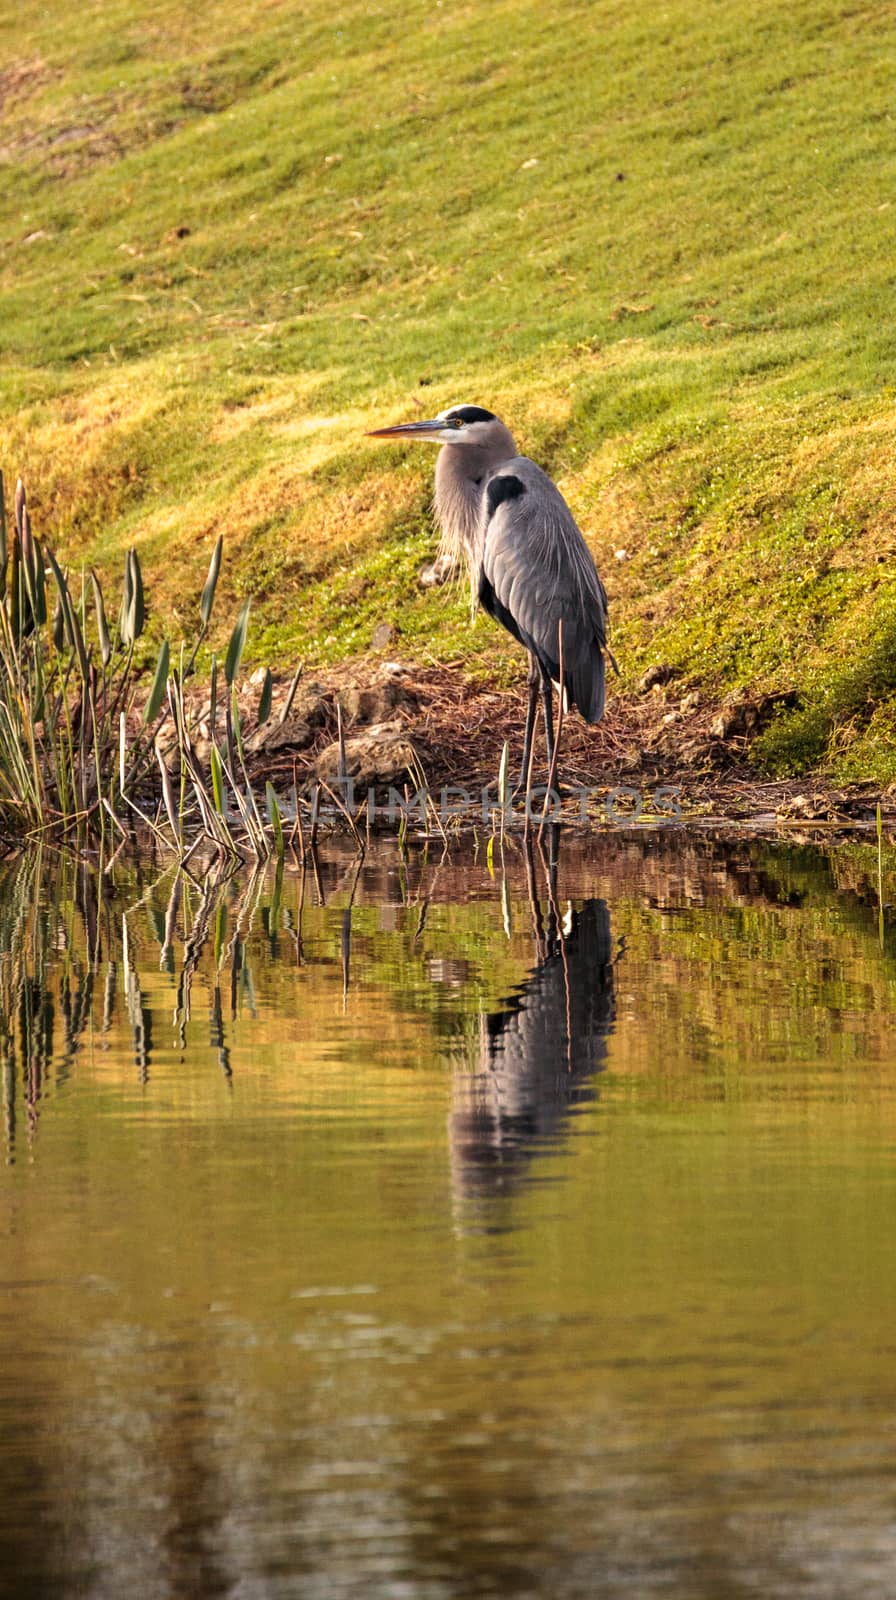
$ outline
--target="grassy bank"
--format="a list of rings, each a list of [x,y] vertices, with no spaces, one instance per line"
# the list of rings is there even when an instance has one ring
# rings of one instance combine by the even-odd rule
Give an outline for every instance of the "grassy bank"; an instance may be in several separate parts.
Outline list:
[[[366,649],[377,621],[400,619],[406,655],[469,662],[471,672],[512,679],[519,658],[482,618],[470,632],[463,593],[421,592],[416,577],[433,544],[428,518],[432,455],[369,444],[364,428],[464,398],[493,406],[560,481],[590,538],[611,595],[615,645],[627,682],[661,658],[712,691],[789,689],[800,697],[762,736],[761,757],[775,772],[821,765],[834,775],[896,779],[896,495],[893,491],[896,215],[887,10],[844,0],[664,5],[496,0],[488,6],[219,0],[197,12],[160,0],[17,9],[3,0],[0,69],[0,464],[31,482],[35,529],[69,560],[119,566],[124,547],[136,547],[158,609],[149,629],[176,629],[200,589],[216,535],[226,538],[222,617],[251,594],[255,659],[323,664]]]

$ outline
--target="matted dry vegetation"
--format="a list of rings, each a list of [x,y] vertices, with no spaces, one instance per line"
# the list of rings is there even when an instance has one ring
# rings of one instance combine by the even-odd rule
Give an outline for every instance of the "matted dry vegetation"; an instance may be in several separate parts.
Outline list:
[[[607,794],[618,819],[636,810],[644,819],[669,820],[670,809],[687,822],[747,823],[754,828],[873,828],[879,800],[889,827],[896,822],[896,796],[874,784],[833,785],[816,778],[768,780],[750,762],[750,731],[765,708],[740,696],[721,705],[668,682],[639,693],[611,694],[604,722],[591,728],[574,712],[564,722],[560,767],[564,814],[570,824],[583,823],[582,792],[591,790],[586,819],[591,826],[607,820]],[[421,773],[436,804],[446,788],[450,804],[457,804],[457,789],[466,789],[472,797],[469,821],[480,816],[482,790],[495,792],[504,745],[508,745],[511,782],[515,783],[522,742],[526,690],[494,690],[469,683],[460,664],[443,666],[389,663],[372,666],[368,660],[315,674],[310,696],[318,709],[312,729],[302,732],[300,747],[290,744],[288,723],[273,748],[256,748],[249,762],[254,781],[270,780],[281,794],[313,785],[322,760],[338,741],[340,722],[345,743],[388,741],[398,732],[412,745],[419,763],[413,771],[396,768],[389,781],[412,794]],[[259,688],[245,685],[240,699],[248,728]],[[534,783],[544,784],[542,731],[539,727]],[[272,726],[287,689],[283,683],[274,689]],[[366,777],[362,770],[355,790],[359,803],[364,800]]]

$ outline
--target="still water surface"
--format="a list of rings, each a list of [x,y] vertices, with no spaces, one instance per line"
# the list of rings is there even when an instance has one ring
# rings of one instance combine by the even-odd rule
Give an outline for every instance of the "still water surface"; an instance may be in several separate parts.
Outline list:
[[[557,867],[508,847],[503,870],[465,852],[403,864],[389,845],[360,866],[339,855],[314,875],[198,883],[122,868],[101,885],[89,871],[15,863],[0,877],[0,1035],[6,1160],[0,1178],[0,1588],[14,1596],[414,1597],[525,1596],[839,1597],[896,1595],[895,949],[879,939],[868,850],[690,842],[651,836],[563,844]]]

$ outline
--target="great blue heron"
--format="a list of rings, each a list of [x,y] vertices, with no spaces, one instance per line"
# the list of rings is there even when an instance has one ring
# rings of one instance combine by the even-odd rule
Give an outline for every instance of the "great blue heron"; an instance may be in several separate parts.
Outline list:
[[[548,764],[553,762],[554,741],[551,685],[560,681],[561,643],[565,704],[576,706],[587,721],[596,724],[603,715],[605,699],[605,654],[612,661],[606,642],[607,596],[584,539],[565,500],[551,479],[529,458],[519,455],[510,431],[493,413],[479,406],[464,404],[448,408],[432,419],[373,429],[371,437],[421,439],[442,445],[435,468],[435,513],[441,534],[443,555],[454,563],[462,556],[469,568],[473,593],[490,615],[503,624],[529,652],[529,694],[520,787],[527,785],[536,707],[540,688],[543,702]]]

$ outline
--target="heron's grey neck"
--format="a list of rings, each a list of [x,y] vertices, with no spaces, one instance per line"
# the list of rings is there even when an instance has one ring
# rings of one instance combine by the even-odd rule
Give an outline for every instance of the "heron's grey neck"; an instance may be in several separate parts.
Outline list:
[[[469,444],[459,445],[445,444],[439,452],[435,473],[435,513],[441,536],[441,557],[455,566],[462,558],[469,570],[474,599],[478,589],[485,528],[482,513],[485,483],[503,463],[516,457],[517,450],[509,430],[501,426],[499,434],[493,424],[493,437],[486,447]]]

